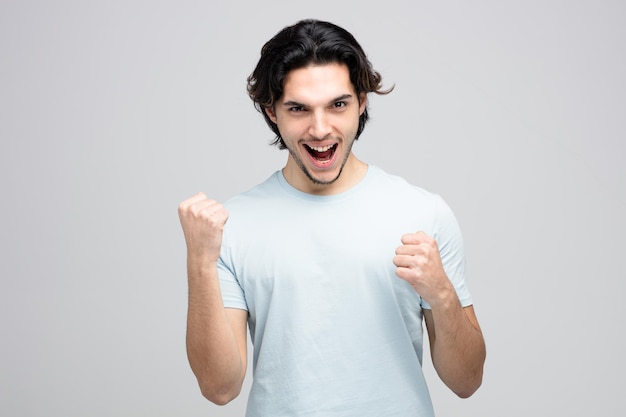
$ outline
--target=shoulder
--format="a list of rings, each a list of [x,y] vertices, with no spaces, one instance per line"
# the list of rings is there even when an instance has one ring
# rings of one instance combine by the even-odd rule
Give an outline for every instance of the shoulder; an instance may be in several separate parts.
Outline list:
[[[227,200],[224,204],[229,211],[242,209],[242,208],[250,207],[251,202],[252,203],[277,197],[280,193],[281,187],[278,180],[278,172],[275,172],[265,180],[248,190],[235,195]]]
[[[249,239],[251,230],[259,231],[263,230],[269,233],[272,227],[279,227],[283,218],[290,212],[295,211],[290,208],[290,200],[288,192],[285,190],[278,177],[277,171],[265,180],[248,190],[235,195],[226,201],[224,205],[230,215],[225,226],[224,243],[227,236],[237,236],[241,234]]]
[[[404,201],[409,200],[423,204],[431,204],[436,205],[442,203],[442,198],[437,194],[419,186],[410,183],[404,178],[387,172],[376,166],[370,166],[371,182],[371,189],[374,191],[383,195],[389,195],[400,201]]]
[[[377,167],[372,167],[372,175],[370,200],[374,201],[374,206],[385,206],[393,216],[397,216],[401,218],[417,218],[425,224],[431,225],[433,234],[437,234],[438,229],[456,228],[456,219],[452,209],[441,195],[410,183],[402,177],[388,173]]]

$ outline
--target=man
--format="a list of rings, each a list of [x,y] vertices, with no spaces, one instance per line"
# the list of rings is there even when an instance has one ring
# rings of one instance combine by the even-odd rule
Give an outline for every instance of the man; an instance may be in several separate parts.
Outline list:
[[[240,393],[247,365],[246,339],[248,325],[253,343],[253,380],[247,410],[247,416],[434,416],[422,369],[422,319],[427,327],[434,366],[444,383],[461,398],[471,396],[481,383],[486,349],[465,281],[463,245],[455,217],[441,198],[359,160],[351,150],[367,121],[367,93],[385,94],[380,77],[355,39],[343,29],[327,22],[305,20],[282,30],[263,47],[259,63],[247,81],[249,94],[276,136],[275,144],[288,151],[287,164],[263,183],[221,205],[200,193],[181,203],[179,213],[187,245],[189,294],[187,346],[189,360],[204,396],[216,404],[226,404]]]

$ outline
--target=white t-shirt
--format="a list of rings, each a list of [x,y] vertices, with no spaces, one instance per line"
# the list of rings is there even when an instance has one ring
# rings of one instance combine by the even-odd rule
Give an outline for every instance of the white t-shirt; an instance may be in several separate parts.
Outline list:
[[[316,196],[301,192],[289,185],[279,170],[259,186],[226,202],[230,216],[225,228],[219,267],[222,294],[225,306],[249,311],[249,327],[254,348],[253,361],[254,374],[247,412],[247,417],[346,416],[364,417],[433,416],[433,409],[421,368],[423,335],[422,308],[430,308],[410,285],[396,276],[392,261],[403,234],[422,230],[437,240],[446,272],[455,286],[462,306],[473,303],[465,282],[463,243],[454,215],[441,198],[370,165],[364,180],[348,191],[338,195]]]

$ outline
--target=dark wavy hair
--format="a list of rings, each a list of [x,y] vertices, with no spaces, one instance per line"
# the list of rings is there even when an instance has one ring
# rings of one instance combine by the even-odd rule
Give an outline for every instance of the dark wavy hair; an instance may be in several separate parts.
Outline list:
[[[262,47],[260,60],[252,73],[247,80],[247,89],[256,109],[263,115],[267,124],[277,136],[272,143],[282,149],[286,148],[277,126],[265,112],[265,108],[273,108],[277,100],[282,97],[285,78],[290,71],[312,65],[321,65],[333,63],[345,64],[348,68],[351,81],[360,100],[361,93],[387,94],[394,89],[382,90],[382,76],[374,70],[365,53],[354,37],[346,30],[332,23],[316,20],[308,19],[297,22],[294,26],[285,27]],[[355,140],[360,136],[369,117],[367,107],[360,117]]]

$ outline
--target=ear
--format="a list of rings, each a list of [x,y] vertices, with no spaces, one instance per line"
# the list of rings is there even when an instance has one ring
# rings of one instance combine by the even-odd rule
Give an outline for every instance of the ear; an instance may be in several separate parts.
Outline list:
[[[366,108],[367,104],[367,93],[363,92],[359,95],[359,115],[362,115]]]
[[[272,107],[265,107],[265,109],[264,109],[266,114],[273,123],[277,124],[277,120],[276,115]]]

